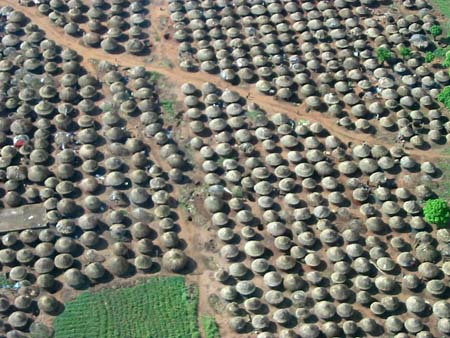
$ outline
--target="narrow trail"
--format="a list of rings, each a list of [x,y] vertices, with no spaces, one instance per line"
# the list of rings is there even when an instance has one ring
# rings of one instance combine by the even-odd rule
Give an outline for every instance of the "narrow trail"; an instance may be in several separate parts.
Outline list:
[[[345,143],[351,142],[355,143],[382,144],[390,148],[393,144],[387,140],[376,139],[373,135],[355,131],[347,131],[335,123],[335,119],[325,116],[318,112],[305,112],[304,105],[296,106],[288,102],[276,100],[272,97],[259,93],[253,85],[249,85],[247,89],[240,86],[234,86],[216,76],[202,72],[185,72],[178,66],[176,48],[170,48],[166,51],[158,50],[164,55],[152,55],[161,59],[167,59],[173,64],[171,68],[154,64],[146,63],[143,57],[123,53],[119,55],[106,53],[100,48],[92,48],[83,46],[80,38],[73,37],[65,34],[62,28],[54,26],[47,17],[39,13],[35,7],[25,7],[20,5],[14,0],[2,0],[3,4],[8,5],[30,17],[45,33],[47,38],[55,41],[60,46],[73,49],[82,56],[81,65],[87,70],[95,75],[96,71],[91,59],[107,61],[120,67],[144,66],[149,71],[154,71],[163,75],[172,83],[178,86],[184,83],[189,82],[199,87],[206,82],[211,82],[221,89],[229,88],[237,92],[243,97],[249,97],[248,101],[253,101],[269,114],[281,112],[287,115],[294,120],[304,119],[313,122],[319,122],[333,135],[340,138]],[[420,158],[432,160],[450,158],[450,155],[441,154],[439,149],[433,150],[407,149],[407,152]]]

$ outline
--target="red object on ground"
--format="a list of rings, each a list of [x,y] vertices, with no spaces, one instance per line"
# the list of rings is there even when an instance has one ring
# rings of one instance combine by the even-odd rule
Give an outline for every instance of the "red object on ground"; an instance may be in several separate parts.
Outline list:
[[[18,139],[20,140],[17,140],[14,144],[15,147],[19,148],[25,145],[26,143],[26,141],[22,139]]]

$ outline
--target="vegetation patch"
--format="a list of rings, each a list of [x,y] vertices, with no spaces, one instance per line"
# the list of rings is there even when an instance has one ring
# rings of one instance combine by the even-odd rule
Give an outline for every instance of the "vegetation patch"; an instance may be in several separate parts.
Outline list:
[[[167,122],[172,122],[176,119],[177,115],[175,108],[176,101],[173,99],[162,99],[160,103],[162,108],[163,108],[164,113],[167,120]]]
[[[438,9],[441,13],[442,14],[448,18],[446,19],[450,19],[450,2],[447,0],[433,0],[436,5],[437,5]]]
[[[248,118],[252,121],[256,121],[259,117],[264,116],[264,113],[260,111],[256,110],[248,110],[246,114]]]
[[[446,53],[450,50],[450,47],[445,47],[447,48],[437,48],[432,52],[435,58],[441,58],[445,57]]]
[[[393,53],[388,49],[384,47],[380,47],[377,51],[377,57],[378,61],[382,64],[387,61],[391,60],[393,57]]]
[[[204,337],[207,338],[220,338],[220,335],[219,328],[216,322],[214,317],[212,316],[203,315],[201,318],[201,324],[203,329]]]
[[[149,74],[149,79],[150,81],[155,83],[159,81],[164,75],[158,72],[154,71],[150,71]]]
[[[198,297],[198,288],[193,285],[187,285],[183,277],[154,277],[132,287],[127,287],[116,289],[105,289],[95,293],[88,292],[80,294],[76,299],[65,304],[65,311],[55,320],[55,338],[71,338],[75,337],[84,338],[159,338],[163,337],[170,338],[200,338],[197,319]]]
[[[444,104],[447,109],[450,109],[450,86],[447,86],[442,89],[438,96],[438,101]]]
[[[441,159],[437,164],[438,168],[442,171],[442,176],[438,182],[431,182],[428,185],[432,190],[436,192],[437,195],[444,199],[448,201],[450,200],[450,159]],[[443,153],[448,153],[447,151]]]
[[[426,221],[430,223],[435,224],[440,228],[446,227],[450,220],[450,208],[448,204],[445,200],[441,198],[431,199],[426,202],[423,209]]]

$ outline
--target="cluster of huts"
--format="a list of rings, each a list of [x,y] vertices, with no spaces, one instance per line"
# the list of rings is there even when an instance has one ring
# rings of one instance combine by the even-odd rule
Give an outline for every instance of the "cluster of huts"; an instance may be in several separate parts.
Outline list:
[[[223,79],[232,83],[253,83],[259,92],[285,100],[301,103],[306,110],[316,110],[336,119],[342,127],[368,133],[385,130],[396,132],[399,140],[409,142],[415,147],[421,148],[427,145],[446,141],[450,126],[437,101],[440,90],[449,83],[450,78],[446,69],[440,65],[442,60],[432,63],[425,62],[425,53],[441,46],[430,33],[431,26],[440,25],[429,3],[425,1],[400,1],[394,9],[376,0],[358,2],[341,0],[331,1],[280,1],[276,0],[260,1],[210,1],[170,1],[169,8],[176,31],[174,37],[179,43],[180,66],[187,71],[201,70],[210,73],[217,73]],[[382,48],[389,50],[393,57],[385,62],[378,61],[377,52]],[[402,56],[400,51],[405,48],[410,50],[410,55]]]
[[[231,329],[237,333],[256,332],[258,337],[300,337],[304,338],[350,336],[435,337],[450,334],[450,304],[446,300],[449,266],[449,230],[442,229],[432,233],[432,228],[423,218],[422,209],[423,201],[434,196],[429,184],[440,174],[432,162],[419,163],[399,146],[370,145],[363,143],[349,147],[318,123],[297,123],[282,113],[267,115],[257,105],[248,102],[233,90],[222,90],[207,82],[200,89],[188,83],[180,87],[185,95],[185,117],[191,130],[190,146],[197,151],[197,161],[204,173],[204,181],[210,188],[203,205],[209,212],[220,243],[221,268],[214,275],[221,288],[218,294],[224,303]]]
[[[142,67],[135,67],[121,73],[111,64],[103,63],[101,78],[89,73],[81,66],[81,58],[74,50],[61,48],[20,12],[8,10],[4,33],[1,33],[0,66],[0,182],[2,208],[21,208],[25,210],[28,205],[40,205],[45,211],[45,228],[24,227],[14,232],[3,227],[0,236],[0,256],[2,283],[0,287],[0,334],[8,338],[26,337],[51,330],[41,322],[44,315],[58,315],[63,308],[57,295],[60,290],[82,290],[99,283],[105,283],[116,277],[126,278],[138,272],[147,273],[162,270],[179,273],[189,262],[178,234],[176,207],[173,185],[182,182],[185,178],[183,171],[184,155],[163,124],[157,93],[147,71]],[[156,155],[157,163],[151,159]],[[143,126],[137,130],[134,125]]]
[[[24,6],[36,6],[40,14],[46,15],[55,26],[63,28],[65,33],[71,36],[82,38],[84,45],[95,48],[102,48],[105,52],[112,53],[118,53],[126,51],[131,54],[137,55],[148,52],[149,44],[149,35],[146,31],[150,24],[147,17],[148,11],[144,1],[138,0],[131,1],[119,0],[108,1],[102,0],[87,1],[75,0],[66,1],[58,0],[39,0],[37,4],[34,0],[20,0]]]

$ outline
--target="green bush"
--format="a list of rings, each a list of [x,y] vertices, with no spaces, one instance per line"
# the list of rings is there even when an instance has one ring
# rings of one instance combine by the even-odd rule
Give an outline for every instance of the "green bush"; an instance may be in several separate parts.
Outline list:
[[[380,47],[377,51],[377,56],[378,60],[381,64],[388,60],[392,59],[393,55],[391,51],[388,49],[384,47]]]
[[[441,58],[445,56],[448,50],[448,46],[447,48],[443,49],[445,48],[436,48],[433,52],[434,56],[437,58]]]
[[[445,55],[445,57],[444,61],[442,65],[445,67],[450,68],[450,54],[448,51]]]
[[[431,199],[427,201],[423,209],[425,220],[430,223],[435,224],[440,228],[447,226],[450,221],[450,208],[447,202],[440,198],[435,199]]]
[[[427,53],[426,51],[425,58],[425,62],[429,63],[433,61],[435,57],[434,53],[430,51],[428,51]]]
[[[410,48],[406,47],[401,47],[399,51],[401,56],[405,59],[410,57],[412,54],[412,52]]]
[[[433,37],[436,37],[442,34],[442,29],[440,25],[434,25],[430,28],[430,32]]]
[[[450,109],[450,86],[445,86],[441,91],[438,96],[438,101],[444,104],[444,106],[448,109]]]

